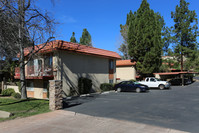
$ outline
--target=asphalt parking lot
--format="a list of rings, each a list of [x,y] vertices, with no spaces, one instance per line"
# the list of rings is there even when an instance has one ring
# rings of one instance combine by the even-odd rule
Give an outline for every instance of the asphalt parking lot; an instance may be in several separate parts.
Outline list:
[[[71,103],[74,102],[76,106],[72,105],[64,110],[73,111],[79,113],[93,116],[111,118],[119,120],[123,120],[152,125],[184,131],[191,132],[199,132],[199,125],[198,127],[199,119],[199,81],[192,84],[187,86],[172,86],[170,90],[151,90],[147,93],[121,93],[111,92],[107,94],[96,95],[87,97],[82,97],[75,101],[70,101]]]

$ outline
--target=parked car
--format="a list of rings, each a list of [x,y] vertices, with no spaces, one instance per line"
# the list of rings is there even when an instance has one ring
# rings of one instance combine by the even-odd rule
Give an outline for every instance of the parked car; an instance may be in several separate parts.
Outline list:
[[[159,79],[152,77],[148,77],[143,81],[141,81],[138,83],[146,85],[150,88],[158,88],[162,90],[166,88],[170,88],[170,83],[166,81],[162,81]]]
[[[171,84],[172,85],[182,85],[182,78],[175,78],[177,79],[173,79],[169,81]],[[192,80],[190,79],[184,79],[184,85],[187,85],[192,83]]]
[[[149,87],[146,85],[140,84],[136,82],[130,81],[123,81],[119,83],[114,86],[114,90],[118,92],[135,92],[140,93],[141,92],[145,92],[149,90]]]

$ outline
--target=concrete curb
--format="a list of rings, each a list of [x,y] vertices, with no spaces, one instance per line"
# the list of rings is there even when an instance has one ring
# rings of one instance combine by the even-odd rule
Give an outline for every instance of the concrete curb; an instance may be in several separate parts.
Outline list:
[[[66,99],[70,100],[71,99],[81,97],[91,96],[94,95],[107,94],[112,93],[110,92],[115,92],[115,90],[109,90],[111,91],[98,92],[94,93],[84,94],[78,96],[74,96],[66,97]]]
[[[95,95],[106,94],[108,94],[112,92],[116,92],[113,90],[109,91],[99,92],[94,93],[84,94],[78,96],[74,96],[66,97],[67,100],[73,99],[74,98],[83,97]]]
[[[100,95],[102,93],[98,92],[97,92],[95,93],[83,94],[78,96],[74,96],[66,97],[67,100],[73,99],[74,98],[83,97],[95,95]]]
[[[100,93],[103,94],[108,94],[112,92],[115,92],[115,90],[110,90],[112,91],[107,91]]]

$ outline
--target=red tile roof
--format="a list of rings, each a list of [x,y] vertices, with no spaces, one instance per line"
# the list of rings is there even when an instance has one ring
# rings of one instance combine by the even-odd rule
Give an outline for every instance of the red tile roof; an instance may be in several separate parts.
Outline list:
[[[136,65],[136,62],[131,62],[131,60],[117,60],[116,62],[116,66],[131,66]],[[165,62],[161,63],[164,64],[174,66],[174,64],[173,63],[169,64],[170,63],[163,63]]]
[[[117,60],[116,62],[116,66],[131,66],[136,65],[136,62],[131,62],[131,60]]]
[[[155,73],[153,74],[166,75],[172,75],[185,74],[196,74],[198,72],[192,72],[184,71],[182,72],[169,72],[159,73]]]
[[[47,44],[44,48],[39,51],[39,53],[46,53],[51,52],[55,50],[63,50],[79,53],[89,55],[99,56],[107,58],[112,58],[121,59],[121,57],[115,52],[110,51],[102,49],[92,47],[88,46],[75,43],[73,43],[65,41],[60,40],[56,40],[48,43]],[[32,49],[32,47],[28,47],[30,48],[25,48],[24,53],[26,55],[28,55]],[[36,50],[40,48],[46,44],[35,45],[35,50]]]

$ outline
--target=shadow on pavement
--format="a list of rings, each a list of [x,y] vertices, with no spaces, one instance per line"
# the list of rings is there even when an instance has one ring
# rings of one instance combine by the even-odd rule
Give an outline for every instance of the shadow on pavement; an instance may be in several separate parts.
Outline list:
[[[84,103],[89,102],[95,99],[100,95],[98,94],[91,94],[87,96],[76,96],[63,99],[63,108],[68,108],[80,105]]]

